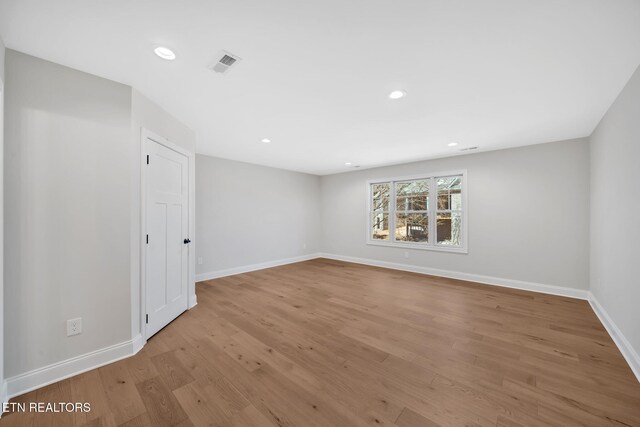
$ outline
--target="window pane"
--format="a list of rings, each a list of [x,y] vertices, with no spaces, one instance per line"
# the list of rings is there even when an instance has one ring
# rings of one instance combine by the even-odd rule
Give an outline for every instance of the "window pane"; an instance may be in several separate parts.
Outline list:
[[[462,209],[462,197],[461,176],[452,176],[450,177],[440,177],[436,178],[438,193],[438,203],[437,210],[458,210]]]
[[[396,228],[395,239],[399,241],[416,242],[428,242],[428,214],[424,213],[413,213],[411,214],[396,214]]]
[[[371,185],[372,207],[373,211],[389,211],[390,183],[378,183]]]
[[[395,183],[396,199],[396,210],[428,210],[429,180],[418,180]]]
[[[381,212],[373,212],[372,215],[371,228],[372,226],[372,238],[375,240],[389,240],[389,214]]]
[[[445,245],[460,246],[461,229],[461,213],[457,212],[452,212],[450,213],[439,213],[437,216],[437,228],[436,232],[438,245],[439,244]]]

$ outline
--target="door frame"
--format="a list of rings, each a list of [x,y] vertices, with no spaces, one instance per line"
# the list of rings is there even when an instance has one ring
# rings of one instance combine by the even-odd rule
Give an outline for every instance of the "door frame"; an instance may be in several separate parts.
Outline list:
[[[187,200],[189,238],[191,242],[188,246],[187,262],[188,266],[187,301],[187,310],[193,308],[197,303],[195,292],[195,229],[194,225],[195,203],[195,154],[159,135],[142,127],[140,143],[140,179],[140,191],[141,196],[140,201],[140,293],[139,319],[140,331],[142,342],[140,348],[146,344],[146,270],[147,266],[146,257],[146,236],[147,222],[146,213],[147,199],[147,162],[146,141],[150,140],[185,156],[188,160],[188,202]]]

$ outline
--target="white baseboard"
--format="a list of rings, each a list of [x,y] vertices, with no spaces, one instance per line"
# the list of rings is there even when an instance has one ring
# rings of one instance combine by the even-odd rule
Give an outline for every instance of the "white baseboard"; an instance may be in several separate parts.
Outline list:
[[[140,335],[131,340],[78,356],[53,364],[6,379],[6,400],[84,372],[112,363],[130,356],[138,352],[144,343]]]
[[[141,350],[146,343],[146,342],[143,338],[142,334],[138,334],[132,341],[132,352],[131,356],[136,354]]]
[[[188,308],[190,309],[196,306],[197,304],[197,296],[198,295],[194,294],[189,298],[189,300],[191,303],[189,307]]]
[[[640,383],[640,357],[637,352],[611,318],[603,307],[590,291],[588,300],[593,310],[615,343]]]
[[[413,265],[374,260],[326,253],[320,253],[318,257],[336,260],[386,268],[443,277],[468,281],[504,287],[568,297],[586,300],[588,299],[588,291],[573,288],[509,279],[453,271]]]
[[[316,253],[301,256],[254,264],[205,273],[197,274],[196,277],[196,282],[204,281],[254,271],[295,263],[309,260],[319,258],[320,254]]]

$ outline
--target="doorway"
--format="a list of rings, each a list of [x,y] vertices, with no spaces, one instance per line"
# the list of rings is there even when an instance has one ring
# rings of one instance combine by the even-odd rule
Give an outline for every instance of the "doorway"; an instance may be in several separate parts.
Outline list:
[[[189,157],[181,149],[162,139],[147,136],[144,141],[144,150],[146,157],[143,174],[145,174],[145,228],[143,244],[145,248],[144,300],[146,309],[145,318],[145,339],[148,339],[181,314],[188,309],[189,253],[190,240],[189,235]]]

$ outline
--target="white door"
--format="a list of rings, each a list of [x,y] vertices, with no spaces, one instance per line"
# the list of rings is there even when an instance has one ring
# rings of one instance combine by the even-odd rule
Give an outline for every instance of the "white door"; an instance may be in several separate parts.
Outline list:
[[[189,168],[188,157],[150,139],[145,141],[147,158],[146,173],[146,275],[146,338],[151,337],[187,309],[188,303],[187,285],[188,279],[189,236],[188,211]]]

